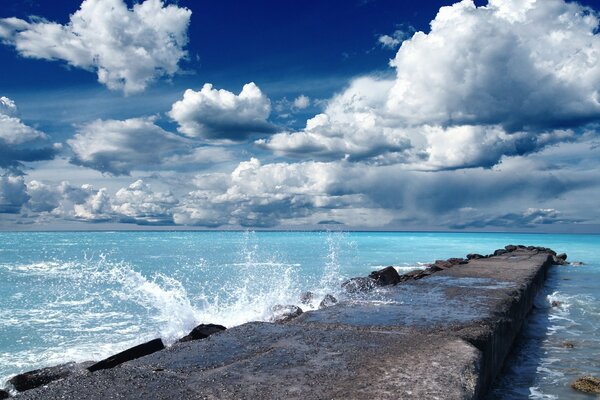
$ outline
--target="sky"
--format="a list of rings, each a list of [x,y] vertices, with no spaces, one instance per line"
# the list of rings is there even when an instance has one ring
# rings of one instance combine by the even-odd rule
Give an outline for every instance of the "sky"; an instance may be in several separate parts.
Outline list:
[[[600,0],[485,0],[399,2],[394,0],[224,1],[27,0],[4,2],[0,10],[0,230],[111,229],[313,229],[571,232],[600,232]]]

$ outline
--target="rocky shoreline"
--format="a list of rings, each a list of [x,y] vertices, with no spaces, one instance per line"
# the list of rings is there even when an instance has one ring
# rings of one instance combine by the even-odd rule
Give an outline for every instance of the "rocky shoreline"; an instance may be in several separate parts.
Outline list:
[[[325,328],[342,329],[347,333],[357,329],[373,332],[379,341],[378,333],[385,331],[413,334],[421,328],[410,321],[416,317],[421,318],[434,330],[446,325],[431,316],[422,315],[413,307],[414,315],[410,315],[411,310],[402,306],[405,289],[417,293],[442,288],[447,299],[455,302],[460,293],[473,293],[484,298],[490,295],[490,309],[479,310],[477,306],[469,303],[461,304],[467,314],[472,313],[473,317],[458,318],[445,328],[454,331],[464,330],[467,334],[460,336],[461,344],[473,346],[481,353],[478,358],[485,371],[471,384],[460,386],[464,396],[455,398],[477,398],[484,392],[498,372],[514,338],[530,308],[535,290],[542,284],[546,269],[550,264],[561,265],[567,264],[567,256],[544,247],[509,245],[488,255],[469,254],[464,258],[453,258],[435,261],[422,270],[417,270],[401,275],[391,266],[375,271],[366,277],[353,278],[343,283],[342,287],[349,296],[363,295],[375,290],[381,290],[390,300],[398,304],[388,308],[390,312],[386,315],[386,310],[364,301],[360,306],[328,295],[319,304],[319,310],[305,313],[297,305],[281,305],[273,308],[273,324],[252,323],[227,330],[222,325],[201,324],[167,350],[160,338],[131,348],[98,362],[70,363],[23,373],[15,376],[7,382],[11,392],[21,398],[35,398],[38,394],[46,398],[68,398],[70,392],[75,398],[94,398],[102,392],[82,397],[75,397],[79,386],[88,390],[90,384],[97,389],[95,379],[104,379],[103,370],[114,376],[125,370],[129,373],[150,361],[153,374],[170,370],[168,364],[152,363],[151,357],[160,358],[162,353],[172,362],[186,356],[181,347],[217,335],[223,341],[227,341],[227,332],[248,329],[269,332],[276,327],[293,327],[297,325],[316,332],[324,338],[329,338],[328,334],[319,331]],[[486,349],[494,329],[511,332],[508,341],[499,349]],[[523,291],[515,297],[515,287],[504,293],[503,284],[511,284],[516,278],[507,273],[506,266],[517,268],[523,276],[517,276],[514,286]],[[485,279],[494,290],[490,293],[476,285],[469,291],[462,287],[463,283]],[[247,398],[258,389],[245,387],[234,398]],[[315,301],[314,294],[306,292],[299,301],[305,305]],[[507,298],[498,304],[494,297],[500,294]],[[501,320],[489,322],[490,317],[500,313]],[[0,399],[9,397],[9,392],[0,390]],[[501,354],[486,359],[486,352]],[[195,392],[204,394],[204,389],[199,385]],[[210,392],[206,398],[221,397]],[[510,315],[515,321],[503,323]],[[289,337],[299,334],[292,328]],[[115,392],[127,396],[128,390],[120,391]],[[513,299],[515,304],[506,305],[509,299]],[[471,357],[473,349],[469,349],[467,358]],[[268,342],[260,342],[261,346],[269,346]],[[192,376],[194,370],[193,365],[189,365]],[[142,379],[136,385],[146,385]],[[191,379],[184,370],[183,375]],[[381,314],[373,318],[374,313]],[[277,373],[272,379],[278,379]]]

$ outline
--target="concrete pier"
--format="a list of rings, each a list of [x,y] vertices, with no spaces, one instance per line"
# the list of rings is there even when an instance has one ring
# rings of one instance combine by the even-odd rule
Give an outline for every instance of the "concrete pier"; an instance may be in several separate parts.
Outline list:
[[[520,249],[500,255],[476,260],[438,272],[424,279],[381,288],[373,292],[319,311],[307,312],[287,323],[249,323],[213,335],[203,340],[179,343],[167,349],[113,368],[66,379],[19,394],[20,399],[356,399],[477,399],[483,396],[498,373],[532,305],[535,294],[543,284],[547,269],[552,263],[552,255],[545,251]]]

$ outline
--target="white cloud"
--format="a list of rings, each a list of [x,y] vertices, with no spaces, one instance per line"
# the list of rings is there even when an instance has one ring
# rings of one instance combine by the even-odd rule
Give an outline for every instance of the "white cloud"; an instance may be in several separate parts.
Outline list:
[[[492,166],[506,156],[531,153],[556,142],[576,140],[576,131],[600,119],[600,39],[597,15],[576,3],[566,3],[562,0],[529,1],[495,0],[485,7],[477,7],[469,0],[442,8],[431,24],[431,33],[419,32],[403,42],[391,64],[396,70],[395,80],[370,76],[354,79],[347,89],[330,100],[324,112],[307,121],[306,128],[296,132],[282,132],[255,142],[259,146],[274,151],[277,155],[329,160],[344,159],[382,164],[400,163],[411,169],[441,169]]]
[[[179,224],[207,226],[212,227],[227,224],[237,226],[260,227],[271,227],[283,223],[296,224],[310,220],[315,224],[322,218],[323,210],[342,209],[354,204],[359,196],[330,194],[330,189],[338,178],[342,167],[336,164],[311,162],[290,164],[286,163],[263,164],[253,157],[251,160],[242,162],[228,175],[220,174],[216,177],[212,175],[201,175],[196,178],[195,183],[198,189],[190,193],[183,201],[182,206],[177,208],[174,215],[175,222]],[[335,216],[341,215],[343,211],[337,210]]]
[[[378,41],[382,47],[386,48],[393,49],[397,48],[400,44],[401,40],[395,37],[388,35],[381,35],[378,39]]]
[[[403,41],[411,37],[416,31],[414,27],[410,26],[401,26],[401,29],[397,29],[390,35],[385,34],[379,36],[377,41],[381,47],[392,50],[396,49],[401,45]]]
[[[274,128],[267,120],[271,111],[271,102],[262,92],[258,86],[251,82],[243,86],[242,90],[238,95],[223,89],[217,90],[210,84],[206,83],[200,91],[186,90],[182,99],[173,104],[169,116],[179,124],[179,132],[192,138],[199,137],[216,140],[230,140],[237,141],[242,140],[254,133],[267,133],[272,132]]]
[[[149,185],[142,180],[138,180],[126,188],[122,188],[116,192],[113,201],[113,212],[117,214],[122,222],[133,222],[139,224],[173,224],[172,209],[179,201],[169,192],[153,192]]]
[[[47,142],[48,137],[42,132],[25,124],[20,118],[16,104],[10,99],[6,97],[0,97],[0,167],[17,167],[21,166],[22,162],[52,159],[60,149],[60,145],[57,144],[51,145]]]
[[[329,162],[263,163],[254,158],[241,162],[229,172],[216,172],[180,177],[176,174],[149,178],[157,188],[168,187],[172,190],[154,190],[144,181],[138,180],[120,189],[96,189],[89,185],[75,187],[65,182],[58,184],[30,182],[23,193],[22,177],[10,178],[10,189],[5,191],[13,194],[4,212],[17,212],[22,208],[27,218],[36,218],[26,211],[37,212],[41,219],[55,218],[93,222],[117,222],[138,224],[249,227],[316,225],[322,221],[336,221],[350,227],[384,227],[410,229],[428,227],[476,228],[495,227],[529,227],[542,224],[600,223],[600,217],[594,202],[600,195],[600,180],[598,173],[600,148],[595,137],[588,135],[584,141],[557,144],[532,155],[505,157],[500,165],[488,169],[476,168],[430,172],[407,170],[404,165],[373,165],[343,161]]]
[[[2,96],[1,98],[0,96],[0,115],[2,115],[10,117],[15,117],[18,115],[18,111],[15,102],[10,99],[6,97]]]
[[[87,187],[91,192],[89,197],[83,203],[73,205],[73,217],[76,219],[91,222],[107,222],[113,220],[113,211],[109,196],[106,188],[102,188],[97,191],[90,187]]]
[[[29,201],[27,203],[27,208],[32,211],[37,213],[46,212],[50,212],[59,207],[62,199],[62,186],[57,188],[53,185],[49,185],[32,179],[27,185],[27,193],[29,197]]]
[[[386,123],[378,110],[384,106],[387,92],[393,83],[389,81],[364,77],[353,81],[348,89],[330,100],[324,112],[308,120],[304,131],[274,134],[270,139],[259,139],[255,144],[273,151],[279,155],[288,155],[302,157],[313,157],[319,159],[338,159],[349,158],[353,160],[362,160],[372,158],[386,158],[386,162],[405,160],[408,155],[407,151],[411,146],[409,138],[396,127]]]
[[[30,142],[46,138],[45,134],[35,129],[24,124],[18,117],[18,110],[14,101],[6,97],[0,97],[0,140],[9,145],[18,145],[26,142]]]
[[[476,8],[472,1],[465,0],[448,7],[442,7],[431,25],[431,32],[427,34],[419,32],[403,44],[391,64],[396,70],[397,76],[386,105],[389,113],[410,124],[499,124],[509,131],[521,130],[530,127],[552,127],[577,124],[600,118],[600,105],[597,92],[600,85],[600,36],[594,34],[598,24],[598,18],[576,3],[567,3],[562,0],[536,0],[521,1],[503,0],[491,1],[488,6]]]
[[[92,222],[107,222],[113,220],[112,204],[106,188],[96,189],[91,184],[85,184],[79,187],[71,185],[68,181],[53,184],[32,179],[26,186],[28,200],[24,208],[28,211],[27,215],[35,221],[48,220],[52,217],[68,220],[78,220]]]
[[[212,226],[223,225],[265,227],[305,224],[314,225],[320,221],[334,220],[351,227],[368,226],[403,228],[430,226],[464,228],[470,227],[503,226],[525,227],[539,224],[600,221],[600,214],[594,215],[587,210],[588,200],[600,192],[600,181],[595,172],[598,161],[593,161],[597,156],[600,146],[592,148],[592,142],[582,143],[574,142],[550,148],[534,155],[508,157],[497,167],[488,169],[476,168],[432,172],[408,170],[402,165],[372,165],[344,161],[284,163],[263,164],[256,159],[242,162],[229,174],[211,174],[198,176],[194,182],[197,189],[184,198],[173,214],[177,224]],[[575,194],[583,190],[592,192],[581,199]],[[587,204],[581,210],[577,204]]]
[[[179,70],[178,63],[187,54],[184,48],[187,43],[187,30],[191,14],[190,10],[173,5],[164,5],[161,0],[147,0],[128,9],[127,4],[122,0],[85,0],[66,25],[35,19],[29,22],[15,18],[0,19],[0,38],[7,44],[13,45],[23,57],[51,60],[62,60],[75,67],[91,70],[97,73],[99,82],[114,90],[122,90],[126,93],[142,92],[150,82],[161,76],[171,76]]]
[[[304,109],[310,106],[311,102],[310,98],[308,96],[301,94],[303,95],[298,96],[293,102],[293,106],[297,109]]]

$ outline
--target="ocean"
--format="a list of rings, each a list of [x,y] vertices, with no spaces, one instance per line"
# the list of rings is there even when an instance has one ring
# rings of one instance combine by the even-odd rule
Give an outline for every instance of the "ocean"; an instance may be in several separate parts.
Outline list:
[[[319,298],[329,294],[343,298],[339,284],[347,278],[364,275],[391,264],[404,273],[435,260],[475,253],[487,254],[508,244],[519,244],[549,247],[568,254],[569,260],[583,262],[582,266],[552,266],[546,286],[536,299],[535,307],[500,380],[490,395],[493,399],[556,399],[587,398],[568,387],[571,381],[583,374],[600,375],[600,335],[600,235],[580,235],[480,233],[338,232],[134,232],[0,232],[0,388],[10,376],[19,372],[70,361],[98,360],[139,343],[160,337],[170,344],[200,323],[215,323],[231,327],[250,321],[269,320],[272,316],[271,308],[277,304],[300,304],[300,293],[312,290]]]

